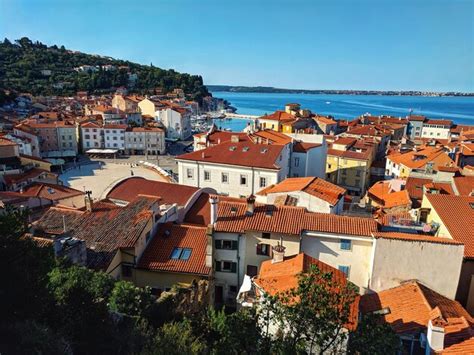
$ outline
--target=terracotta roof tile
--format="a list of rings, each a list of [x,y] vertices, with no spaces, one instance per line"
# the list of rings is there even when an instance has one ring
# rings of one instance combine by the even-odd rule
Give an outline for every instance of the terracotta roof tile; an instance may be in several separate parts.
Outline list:
[[[443,223],[446,227],[450,235],[454,239],[465,244],[464,254],[465,258],[474,258],[474,196],[459,196],[435,194],[425,194],[425,196],[433,207]]]
[[[293,146],[293,151],[296,152],[301,153],[305,153],[311,149],[319,147],[323,146],[321,145],[323,144],[315,143],[299,142],[295,142]]]
[[[157,234],[149,243],[143,255],[139,260],[138,267],[150,270],[192,274],[208,276],[213,268],[206,266],[207,231],[207,227],[196,226],[185,224],[178,225],[176,224],[164,224],[159,226]],[[175,248],[187,248],[192,250],[188,260],[176,259],[171,259],[171,254]]]
[[[345,189],[322,179],[315,177],[303,177],[301,178],[288,178],[275,185],[272,185],[258,192],[259,195],[265,195],[275,193],[298,191],[303,191],[311,195],[319,198],[333,205],[337,204],[340,198],[346,193]]]
[[[262,116],[258,119],[269,120],[273,120],[283,122],[288,121],[292,121],[296,119],[296,116],[295,116],[284,111],[275,111],[274,113],[267,115]]]
[[[108,199],[120,200],[129,202],[134,200],[139,195],[143,195],[154,196],[160,199],[160,204],[171,204],[176,203],[180,206],[184,206],[189,200],[199,189],[195,187],[151,180],[149,180],[139,177],[131,177],[120,182],[111,189],[107,196]]]
[[[457,302],[441,295],[416,281],[411,281],[394,288],[375,293],[364,295],[360,298],[359,309],[364,314],[380,311],[387,308],[388,313],[383,315],[384,320],[391,325],[395,332],[399,334],[409,333],[414,334],[425,331],[429,321],[438,313],[446,320],[451,319],[451,323],[455,323],[459,318],[464,317],[470,324],[474,321],[467,311]],[[437,312],[433,313],[434,308],[438,308]]]
[[[279,233],[291,235],[300,235],[304,230],[332,233],[339,233],[353,235],[371,236],[371,233],[378,230],[378,223],[371,218],[350,217],[319,213],[308,213],[305,208],[289,206],[279,206],[256,204],[253,215],[248,215],[246,212],[247,207],[246,203],[221,201],[218,205],[218,218],[215,227],[216,231],[227,232],[242,233],[249,230]]]
[[[237,143],[229,142],[224,143],[201,150],[181,155],[175,158],[178,160],[197,161],[220,164],[253,167],[275,170],[279,170],[278,159],[284,147],[283,145],[276,145],[256,144],[248,142],[241,142]]]
[[[474,190],[474,176],[462,176],[458,177],[454,177],[453,180],[459,195],[465,196],[469,196]]]
[[[452,239],[451,238],[439,237],[429,235],[413,234],[409,233],[391,232],[377,232],[373,234],[374,238],[379,239],[379,238],[386,239],[404,240],[411,241],[429,242],[434,243],[442,244],[459,245],[463,245],[463,243]]]
[[[51,207],[38,221],[34,222],[35,236],[41,236],[58,235],[64,233],[64,225],[69,236],[85,241],[87,249],[87,266],[96,269],[106,269],[119,248],[126,248],[133,247],[137,239],[141,235],[152,218],[151,208],[158,200],[154,198],[140,196],[125,207],[120,207],[112,203],[105,201],[95,203],[92,212],[59,207]]]

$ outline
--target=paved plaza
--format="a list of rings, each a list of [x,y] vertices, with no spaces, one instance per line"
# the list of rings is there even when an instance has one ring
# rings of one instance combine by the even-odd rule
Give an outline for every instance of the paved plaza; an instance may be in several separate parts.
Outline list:
[[[132,176],[140,176],[151,180],[166,181],[163,177],[153,170],[134,164],[132,168],[130,163],[116,163],[100,160],[102,161],[92,161],[87,164],[83,164],[60,175],[60,179],[65,185],[82,191],[87,190],[92,191],[92,198],[97,199],[104,198],[109,189],[122,179]]]

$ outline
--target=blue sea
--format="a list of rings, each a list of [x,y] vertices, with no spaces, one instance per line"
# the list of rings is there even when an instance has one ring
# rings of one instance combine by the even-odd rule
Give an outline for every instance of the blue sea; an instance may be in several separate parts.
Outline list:
[[[326,95],[302,94],[245,93],[212,92],[214,97],[226,99],[233,107],[237,108],[237,113],[255,115],[261,115],[279,110],[283,110],[286,103],[299,103],[302,107],[323,115],[331,115],[338,119],[352,119],[366,113],[377,115],[382,114],[405,117],[412,109],[414,114],[420,114],[432,118],[444,118],[453,120],[457,124],[474,125],[474,97],[438,97],[404,96],[354,95]],[[247,126],[248,121],[241,119],[234,119],[230,120],[216,120],[216,124],[223,128],[229,128],[233,131],[240,131]]]

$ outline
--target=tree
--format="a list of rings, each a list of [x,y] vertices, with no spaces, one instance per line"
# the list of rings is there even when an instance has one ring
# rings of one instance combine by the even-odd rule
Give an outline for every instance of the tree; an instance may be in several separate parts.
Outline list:
[[[274,345],[282,352],[292,351],[313,353],[317,352],[322,354],[328,351],[343,348],[347,337],[347,328],[354,315],[352,309],[354,301],[357,296],[357,291],[354,285],[348,282],[342,282],[335,278],[332,272],[322,272],[317,266],[312,265],[309,272],[299,275],[297,287],[267,297],[263,304],[262,310],[264,323],[268,330],[270,326],[277,326],[280,330]]]
[[[153,344],[144,351],[144,354],[161,354],[166,355],[171,354],[182,355],[200,354],[205,353],[206,347],[202,340],[194,334],[191,324],[189,320],[184,320],[180,322],[173,322],[164,324],[158,331],[154,339]]]
[[[349,351],[352,354],[371,355],[396,354],[400,349],[400,340],[388,323],[384,323],[380,315],[373,314],[369,314],[362,317],[358,324],[356,331],[350,334]]]
[[[143,288],[137,287],[131,283],[126,281],[118,281],[115,285],[112,291],[109,302],[109,306],[111,310],[133,317],[143,317],[148,311],[153,301],[150,288],[149,287]]]

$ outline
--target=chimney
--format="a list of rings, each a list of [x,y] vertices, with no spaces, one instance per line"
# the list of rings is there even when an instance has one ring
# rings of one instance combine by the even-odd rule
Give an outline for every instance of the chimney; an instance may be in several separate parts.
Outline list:
[[[439,319],[435,319],[433,320],[429,320],[427,334],[427,340],[429,348],[427,346],[427,354],[429,350],[436,352],[440,351],[444,349],[444,339],[445,333],[443,325],[443,321]]]
[[[202,158],[203,160],[206,156],[205,157],[205,153],[203,150],[202,154]]]
[[[206,252],[206,256],[205,263],[206,267],[212,268],[213,264],[213,232],[214,228],[212,224],[209,224],[207,228],[206,234],[207,238]]]
[[[92,212],[93,206],[93,201],[91,197],[91,191],[85,191],[85,205],[86,209],[88,212]]]
[[[284,256],[286,247],[283,246],[283,241],[281,236],[279,241],[276,246],[273,246],[273,253],[272,264],[281,262],[284,260]]]
[[[252,193],[247,199],[247,207],[246,214],[250,216],[253,215],[255,207],[255,197]]]
[[[211,195],[209,199],[211,211],[210,212],[210,224],[213,225],[217,222],[217,214],[218,202],[218,198],[217,196],[213,196]]]

